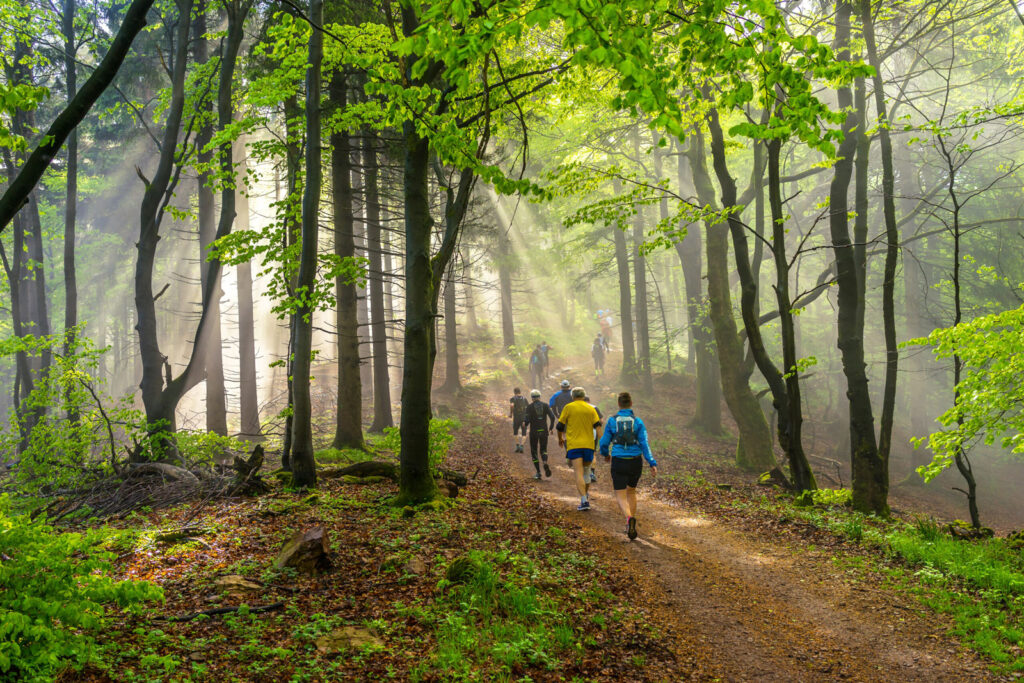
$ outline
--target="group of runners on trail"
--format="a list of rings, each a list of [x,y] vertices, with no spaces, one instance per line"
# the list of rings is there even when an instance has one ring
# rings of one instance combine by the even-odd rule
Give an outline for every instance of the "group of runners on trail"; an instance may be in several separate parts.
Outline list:
[[[510,401],[510,415],[513,421],[513,434],[516,441],[514,452],[524,453],[524,439],[528,437],[535,471],[534,478],[540,480],[542,467],[546,478],[551,476],[547,451],[548,437],[552,429],[556,431],[559,446],[565,450],[566,458],[574,473],[580,500],[577,511],[591,510],[589,488],[597,479],[593,464],[598,451],[609,464],[613,488],[620,508],[626,519],[626,534],[631,541],[637,537],[636,509],[637,505],[636,488],[642,473],[644,459],[650,465],[652,474],[657,475],[657,463],[651,453],[646,426],[632,411],[632,396],[626,391],[617,395],[618,412],[605,423],[599,409],[593,405],[582,387],[570,388],[569,380],[562,380],[558,391],[545,403],[538,388],[531,390],[529,401],[517,387]]]

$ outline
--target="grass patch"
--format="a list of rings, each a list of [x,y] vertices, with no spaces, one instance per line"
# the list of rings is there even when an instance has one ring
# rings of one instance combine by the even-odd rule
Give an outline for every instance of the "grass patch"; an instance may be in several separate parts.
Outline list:
[[[412,672],[414,681],[434,672],[446,680],[467,680],[487,671],[493,680],[507,679],[518,667],[535,665],[552,671],[562,655],[576,644],[576,635],[568,616],[555,599],[535,589],[534,582],[556,583],[558,578],[553,565],[562,564],[563,557],[557,552],[542,563],[522,554],[505,551],[474,550],[452,561],[437,586],[443,597],[418,615],[426,622],[434,625],[437,643],[436,651]],[[599,628],[606,628],[602,618]]]

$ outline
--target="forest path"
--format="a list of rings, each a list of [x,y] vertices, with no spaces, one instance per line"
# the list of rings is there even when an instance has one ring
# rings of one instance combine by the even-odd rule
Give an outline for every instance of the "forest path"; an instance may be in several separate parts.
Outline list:
[[[818,565],[782,546],[723,526],[718,522],[646,495],[644,485],[652,476],[646,466],[639,488],[638,523],[639,538],[631,543],[624,534],[624,520],[614,498],[608,466],[597,457],[597,483],[591,486],[592,511],[576,512],[578,497],[572,472],[553,434],[548,448],[552,478],[534,482],[536,494],[555,506],[564,506],[567,528],[579,530],[591,539],[595,550],[610,564],[629,566],[649,598],[648,605],[682,642],[685,657],[716,678],[732,681],[970,681],[999,680],[972,656],[966,655],[917,614],[922,607],[888,592],[852,585],[827,563]],[[488,430],[496,457],[506,464],[510,476],[532,479],[533,469],[529,453],[513,454],[508,433],[507,398],[494,394],[490,405],[495,406]]]

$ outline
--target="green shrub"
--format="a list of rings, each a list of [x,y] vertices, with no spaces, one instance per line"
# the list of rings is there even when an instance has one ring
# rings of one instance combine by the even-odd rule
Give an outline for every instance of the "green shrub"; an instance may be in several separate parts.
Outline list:
[[[116,581],[107,576],[114,555],[100,547],[109,535],[96,529],[83,533],[60,533],[40,519],[32,520],[27,516],[11,514],[8,498],[0,495],[0,598],[0,681],[48,681],[66,667],[78,668],[99,658],[95,636],[105,625],[109,606],[136,608],[147,600],[163,600],[162,589],[148,582]]]
[[[453,432],[461,427],[460,423],[454,419],[431,419],[429,426],[429,458],[431,468],[436,471],[443,463],[448,454],[448,450],[455,437]],[[398,426],[384,429],[385,435],[380,441],[380,448],[392,451],[395,455],[399,454],[401,447],[401,435]]]

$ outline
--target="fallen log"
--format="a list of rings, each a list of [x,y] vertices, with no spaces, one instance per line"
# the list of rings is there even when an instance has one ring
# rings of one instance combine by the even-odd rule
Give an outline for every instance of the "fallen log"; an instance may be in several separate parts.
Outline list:
[[[322,470],[318,473],[320,477],[329,479],[347,476],[361,477],[378,476],[385,477],[394,481],[398,481],[398,469],[396,465],[392,463],[381,461],[364,461],[340,468],[330,468]]]
[[[156,616],[153,620],[163,621],[180,622],[189,621],[202,616],[214,616],[239,612],[243,606],[210,609],[188,614],[175,616]],[[261,606],[249,607],[247,612],[255,614],[283,609],[285,602],[277,602],[272,604]]]
[[[131,465],[127,477],[132,478],[143,477],[149,475],[156,475],[172,481],[181,481],[191,483],[198,483],[198,478],[190,471],[180,467],[166,463],[151,462],[136,464]]]

